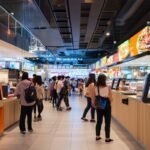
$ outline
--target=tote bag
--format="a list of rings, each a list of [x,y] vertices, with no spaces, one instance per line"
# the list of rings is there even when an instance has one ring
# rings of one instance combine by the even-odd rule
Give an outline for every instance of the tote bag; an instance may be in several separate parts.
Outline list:
[[[107,104],[108,98],[107,98],[100,96],[99,89],[97,86],[98,94],[98,96],[96,96],[96,100],[99,107],[99,108],[104,110],[105,109]]]

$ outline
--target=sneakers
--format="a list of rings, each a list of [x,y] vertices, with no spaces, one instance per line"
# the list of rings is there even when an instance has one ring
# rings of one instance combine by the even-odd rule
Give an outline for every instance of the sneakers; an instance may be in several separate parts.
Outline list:
[[[96,141],[101,140],[101,137],[96,137]]]
[[[87,119],[82,117],[81,119],[86,122],[89,120]]]
[[[57,111],[62,111],[62,108],[60,107],[58,108],[57,106]]]
[[[93,119],[91,119],[90,122],[94,123],[97,122]]]
[[[28,132],[32,133],[33,131],[33,129],[29,129]]]
[[[71,110],[72,108],[71,107],[67,107],[66,110]]]
[[[20,131],[21,134],[26,134],[26,131]]]
[[[115,141],[112,139],[106,139],[105,142],[107,143]]]

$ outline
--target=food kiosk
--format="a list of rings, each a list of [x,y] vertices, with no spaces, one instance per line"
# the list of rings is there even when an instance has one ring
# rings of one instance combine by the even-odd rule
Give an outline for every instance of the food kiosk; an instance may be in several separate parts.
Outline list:
[[[108,73],[108,77],[113,77],[115,78],[112,83],[112,95],[113,99],[112,106],[112,115],[115,120],[122,126],[139,142],[144,145],[146,149],[150,149],[150,126],[149,128],[150,122],[150,27],[148,26],[147,26],[129,39],[125,41],[125,42],[118,46],[118,52],[115,54],[110,57],[112,58],[107,58],[107,64],[108,72],[111,70],[111,75]],[[124,77],[124,76],[129,79],[127,79],[128,84],[126,84],[124,89],[120,88],[115,88],[118,87],[118,79],[116,82],[116,78]],[[126,65],[127,70],[126,71],[126,72],[121,73],[121,69],[117,68],[114,69],[113,66],[116,66],[121,68],[122,65]],[[137,67],[129,67],[132,62]],[[143,68],[146,68],[146,72],[145,69],[143,72]],[[135,68],[137,68],[137,71],[135,71]],[[142,65],[146,64],[146,66]],[[134,79],[134,83],[133,85],[133,81]],[[134,87],[131,86],[134,85]]]

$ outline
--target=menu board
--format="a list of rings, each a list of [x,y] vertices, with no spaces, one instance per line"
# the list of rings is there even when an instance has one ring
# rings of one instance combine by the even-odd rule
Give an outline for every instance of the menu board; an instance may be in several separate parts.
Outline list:
[[[112,65],[113,63],[113,55],[111,56],[107,59],[107,65]]]
[[[18,62],[10,62],[9,67],[11,69],[18,69],[19,71],[20,67],[20,63]]]
[[[23,65],[23,70],[35,71],[34,70],[34,64],[25,62]]]
[[[0,62],[0,69],[4,69],[5,67],[5,62]]]
[[[128,58],[130,53],[129,46],[129,40],[128,40],[124,42],[120,45],[118,47],[119,61],[121,61],[127,58],[127,56]]]
[[[102,58],[101,61],[101,67],[103,67],[107,65],[107,57],[106,56]]]
[[[144,52],[149,51],[150,51],[150,26],[148,26],[146,27],[140,31],[130,38],[130,45],[129,43],[130,49],[130,56],[132,56],[130,57],[135,56]]]
[[[100,68],[100,63],[101,65],[100,61],[101,62],[100,60],[96,62],[96,64],[95,68],[98,69]]]
[[[118,53],[117,53],[113,55],[113,63],[117,63],[119,61],[119,57]]]

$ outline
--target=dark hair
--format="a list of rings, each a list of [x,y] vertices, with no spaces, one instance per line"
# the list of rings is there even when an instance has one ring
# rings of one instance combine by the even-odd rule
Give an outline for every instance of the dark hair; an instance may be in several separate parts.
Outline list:
[[[58,80],[61,80],[61,76],[58,76]]]
[[[24,80],[28,80],[28,73],[27,72],[23,72],[22,77],[21,79]]]
[[[53,76],[52,79],[54,81],[56,81],[56,76]]]
[[[65,80],[63,79],[65,78],[63,74],[61,77],[61,80]]]
[[[88,88],[89,84],[94,83],[94,86],[96,82],[95,78],[95,74],[89,74],[89,76],[88,80],[86,84],[86,88],[87,86]]]
[[[41,86],[43,84],[41,76],[37,76],[37,84]]]
[[[106,81],[107,77],[103,74],[100,74],[98,77],[97,84],[98,88],[100,86],[105,87],[106,85]]]

